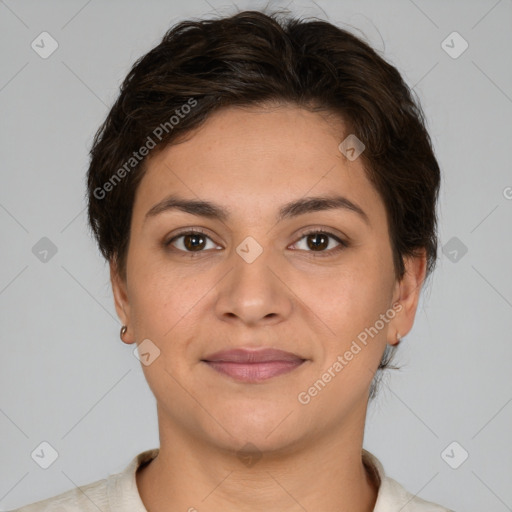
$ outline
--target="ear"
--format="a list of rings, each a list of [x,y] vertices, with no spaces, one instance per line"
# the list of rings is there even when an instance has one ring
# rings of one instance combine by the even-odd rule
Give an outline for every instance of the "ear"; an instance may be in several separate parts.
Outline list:
[[[396,282],[394,296],[393,304],[400,303],[401,309],[395,308],[396,314],[391,323],[392,327],[388,332],[388,344],[392,345],[396,345],[400,342],[397,338],[398,333],[402,337],[409,333],[413,326],[420,295],[426,274],[426,262],[427,264],[426,250],[422,249],[417,256],[409,256],[404,258],[405,273],[402,279]]]
[[[126,282],[119,273],[117,265],[115,261],[111,260],[109,264],[110,270],[110,278],[116,311],[123,325],[126,325],[128,329],[124,336],[122,341],[128,344],[134,343],[135,340],[132,340],[130,334],[131,329],[130,314],[130,307],[128,297]]]

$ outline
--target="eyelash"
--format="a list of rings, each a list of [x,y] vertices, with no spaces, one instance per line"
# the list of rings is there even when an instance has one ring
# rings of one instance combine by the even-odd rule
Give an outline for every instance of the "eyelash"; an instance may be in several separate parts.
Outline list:
[[[320,229],[311,229],[301,234],[300,238],[294,244],[294,245],[309,235],[315,234],[324,235],[333,239],[340,244],[333,249],[318,251],[305,251],[313,254],[313,257],[324,257],[333,255],[349,247],[350,244],[332,233],[328,231]],[[177,234],[164,243],[165,248],[171,246],[173,242],[182,237],[189,235],[201,234],[212,241],[210,237],[202,229],[197,228],[195,229],[190,229]],[[185,253],[193,257],[206,251],[205,250],[195,251],[185,251],[181,249],[173,248],[177,251]]]

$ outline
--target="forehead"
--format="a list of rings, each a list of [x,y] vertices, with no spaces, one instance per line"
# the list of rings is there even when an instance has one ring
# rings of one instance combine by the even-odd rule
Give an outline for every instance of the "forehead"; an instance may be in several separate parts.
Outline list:
[[[282,204],[304,196],[342,194],[362,206],[368,214],[381,215],[385,209],[379,195],[367,177],[361,158],[350,162],[337,148],[348,134],[342,119],[288,105],[276,108],[250,107],[234,107],[224,108],[214,113],[199,128],[187,133],[177,144],[169,145],[154,155],[150,155],[146,163],[146,172],[138,188],[134,213],[144,215],[152,205],[171,193],[177,193],[188,198],[213,200],[239,210],[251,208],[255,211],[277,209]]]

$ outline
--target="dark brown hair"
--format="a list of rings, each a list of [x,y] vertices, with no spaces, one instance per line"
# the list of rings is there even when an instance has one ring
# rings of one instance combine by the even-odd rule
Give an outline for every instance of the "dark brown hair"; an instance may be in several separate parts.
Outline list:
[[[155,152],[200,125],[215,111],[226,106],[246,106],[290,103],[312,111],[321,111],[340,117],[349,131],[343,135],[353,134],[364,143],[365,149],[361,156],[367,175],[383,199],[387,215],[396,277],[402,278],[405,270],[403,258],[426,250],[428,277],[434,268],[437,254],[436,207],[440,182],[440,173],[420,105],[396,68],[385,61],[366,43],[349,32],[322,20],[301,20],[275,12],[244,11],[225,18],[183,21],[170,29],[159,44],[136,62],[122,84],[119,96],[94,138],[88,175],[88,219],[94,235],[105,258],[116,262],[120,275],[126,279],[126,260],[133,203],[138,185],[144,173],[144,164],[148,149]],[[388,367],[392,350],[385,353],[380,368]]]

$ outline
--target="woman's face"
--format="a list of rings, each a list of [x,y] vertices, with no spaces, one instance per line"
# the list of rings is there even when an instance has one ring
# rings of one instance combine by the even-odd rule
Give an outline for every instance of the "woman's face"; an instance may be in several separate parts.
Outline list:
[[[292,446],[311,440],[317,436],[364,421],[369,388],[387,342],[395,343],[397,331],[404,335],[412,325],[424,269],[421,262],[403,283],[396,282],[384,203],[364,173],[361,158],[347,159],[337,147],[348,135],[341,124],[291,105],[272,110],[228,108],[214,114],[183,143],[171,146],[147,160],[147,171],[137,190],[133,211],[125,282],[118,279],[112,266],[113,283],[118,314],[128,327],[126,341],[145,342],[143,371],[158,403],[160,429],[230,449],[239,449],[249,441],[262,451]],[[257,363],[213,362],[212,353],[238,348],[253,350],[270,347],[293,354],[293,361]],[[207,202],[215,205],[185,210],[164,204],[170,196],[181,201]],[[309,202],[311,198],[329,199],[344,197],[339,203]],[[403,306],[392,308],[399,298]]]

